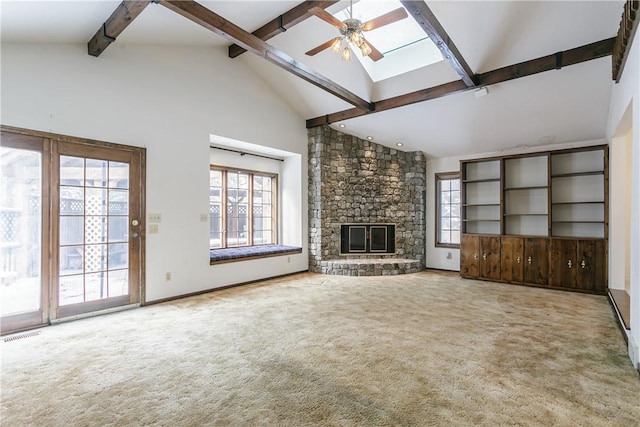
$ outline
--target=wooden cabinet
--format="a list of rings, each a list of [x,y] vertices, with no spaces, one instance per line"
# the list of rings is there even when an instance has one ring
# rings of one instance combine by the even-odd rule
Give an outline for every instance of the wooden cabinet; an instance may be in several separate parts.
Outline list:
[[[551,261],[550,274],[550,286],[568,289],[574,289],[602,293],[606,291],[606,280],[607,274],[606,263],[602,261],[606,259],[606,246],[604,240],[585,240],[563,239],[555,239],[551,241],[550,257]]]
[[[547,286],[549,281],[549,266],[548,239],[544,238],[524,238],[524,255],[523,259],[524,263],[524,282],[535,285],[543,286]]]
[[[602,145],[589,147],[461,161],[462,198],[461,276],[598,293],[605,293],[607,288],[608,184],[608,146]]]
[[[500,237],[496,236],[463,235],[461,238],[461,265],[460,272],[461,276],[494,280],[500,280]]]
[[[533,285],[544,286],[548,286],[548,263],[547,238],[523,238],[519,237],[501,236],[501,280],[509,282],[533,284]]]
[[[493,280],[500,280],[500,268],[501,264],[500,253],[500,237],[490,236],[480,236],[480,250],[481,254],[480,265],[480,277]]]
[[[460,252],[460,275],[466,277],[478,277],[479,273],[479,257],[480,249],[479,236],[473,235],[461,235]]]
[[[524,239],[519,237],[501,237],[501,280],[512,282],[524,282]]]

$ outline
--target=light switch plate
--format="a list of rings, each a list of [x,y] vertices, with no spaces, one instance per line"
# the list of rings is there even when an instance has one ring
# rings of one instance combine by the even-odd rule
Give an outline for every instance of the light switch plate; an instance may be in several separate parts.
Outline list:
[[[209,220],[209,215],[207,214],[201,214],[200,217],[200,221],[203,222],[208,222]]]
[[[149,214],[148,217],[148,222],[153,223],[160,223],[161,221],[161,214]]]
[[[149,224],[149,234],[156,234],[159,232],[159,228],[158,224]]]

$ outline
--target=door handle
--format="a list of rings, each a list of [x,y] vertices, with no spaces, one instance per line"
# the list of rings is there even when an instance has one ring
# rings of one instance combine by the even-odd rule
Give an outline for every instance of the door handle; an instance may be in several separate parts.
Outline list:
[[[570,259],[567,264],[569,268],[572,268],[572,262]]]
[[[137,226],[139,225],[139,221],[137,219],[133,219],[135,220],[132,220],[131,224],[133,225],[131,226]]]
[[[474,254],[474,260],[478,260],[478,254]]]
[[[484,259],[482,260],[486,260],[487,259],[487,255],[488,254],[484,253],[482,258]]]
[[[581,268],[584,269],[586,267],[586,263],[585,260],[582,260],[581,264]]]
[[[521,259],[519,255],[516,259],[517,264],[520,264],[521,263]]]
[[[533,257],[529,256],[527,262],[528,260],[528,264],[532,264],[532,258]]]

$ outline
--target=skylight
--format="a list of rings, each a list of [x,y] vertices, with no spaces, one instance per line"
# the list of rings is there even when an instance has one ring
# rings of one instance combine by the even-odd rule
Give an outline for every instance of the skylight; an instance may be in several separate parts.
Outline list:
[[[431,41],[422,29],[413,18],[410,16],[401,20],[365,33],[365,38],[383,54],[384,58],[376,62],[362,56],[357,48],[353,52],[374,82],[375,82],[406,73],[425,66],[438,62],[443,59],[439,50]],[[353,18],[365,22],[403,6],[398,0],[361,0],[353,4]],[[342,21],[349,18],[349,6],[333,16]]]

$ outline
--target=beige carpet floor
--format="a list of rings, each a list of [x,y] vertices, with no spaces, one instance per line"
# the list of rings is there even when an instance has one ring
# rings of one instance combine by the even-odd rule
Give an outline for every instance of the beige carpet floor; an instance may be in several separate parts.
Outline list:
[[[626,347],[606,297],[459,279],[453,275],[424,273],[389,277],[340,277],[307,273],[152,306],[43,328],[40,335],[1,343],[1,421],[3,426],[134,426],[138,425],[207,426],[640,426],[640,377],[627,358]]]

